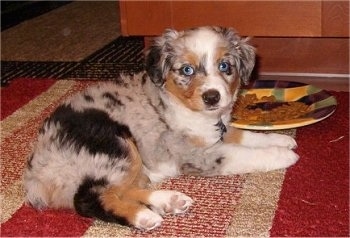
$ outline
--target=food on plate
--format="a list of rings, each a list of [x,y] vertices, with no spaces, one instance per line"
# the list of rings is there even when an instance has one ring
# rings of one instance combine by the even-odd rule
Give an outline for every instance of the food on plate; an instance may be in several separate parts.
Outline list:
[[[302,102],[294,101],[277,101],[274,95],[269,96],[265,96],[258,98],[256,94],[245,94],[238,97],[237,101],[233,109],[232,113],[232,117],[237,120],[242,120],[256,122],[268,122],[283,121],[297,118],[301,117],[310,111],[310,107],[306,104]]]

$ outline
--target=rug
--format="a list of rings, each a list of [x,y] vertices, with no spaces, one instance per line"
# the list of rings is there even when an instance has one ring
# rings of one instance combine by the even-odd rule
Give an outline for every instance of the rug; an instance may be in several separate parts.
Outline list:
[[[20,23],[24,21],[28,20],[46,13],[67,4],[72,1],[33,1],[29,2],[21,1],[1,1],[1,32]]]
[[[301,159],[293,166],[285,170],[279,170],[266,173],[261,173],[204,178],[185,176],[167,180],[153,186],[168,189],[175,189],[183,192],[195,199],[195,204],[186,214],[166,217],[161,227],[149,232],[145,232],[80,216],[70,210],[47,210],[37,211],[23,203],[24,192],[21,178],[26,159],[41,123],[60,102],[74,93],[99,82],[87,80],[67,80],[16,78],[8,86],[1,89],[1,202],[1,236],[23,237],[34,236],[83,236],[154,237],[175,236],[188,237],[199,236],[203,237],[262,236],[266,237],[287,236],[349,236],[349,94],[344,92],[330,92],[337,98],[338,104],[336,112],[324,121],[308,126],[281,132],[295,136],[298,143],[297,152]]]
[[[116,77],[121,73],[137,73],[144,69],[144,44],[143,37],[124,37],[120,36],[99,50],[95,52],[81,61],[77,62],[45,61],[1,61],[1,87],[7,86],[14,78],[36,78],[40,79],[44,78],[67,79],[83,80],[90,79],[96,80],[103,79],[112,79]]]

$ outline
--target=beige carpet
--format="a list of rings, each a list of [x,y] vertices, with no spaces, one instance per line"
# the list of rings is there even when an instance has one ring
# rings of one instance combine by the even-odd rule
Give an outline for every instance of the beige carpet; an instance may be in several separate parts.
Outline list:
[[[115,39],[120,35],[119,13],[119,6],[117,1],[76,1],[52,11],[22,23],[6,30],[1,33],[1,60],[6,61],[78,61],[83,59],[108,43]]]

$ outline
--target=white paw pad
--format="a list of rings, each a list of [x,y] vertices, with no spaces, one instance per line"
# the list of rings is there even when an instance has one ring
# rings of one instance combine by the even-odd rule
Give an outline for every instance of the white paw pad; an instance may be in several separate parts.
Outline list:
[[[135,219],[134,226],[139,229],[148,231],[151,230],[152,230],[161,225],[163,218],[158,214],[146,208],[138,212]]]
[[[159,213],[163,215],[166,214],[180,214],[186,212],[193,203],[193,200],[189,197],[182,193],[176,191],[168,190],[157,190],[159,191],[154,191],[151,195],[149,199],[149,201],[153,208],[155,208]]]

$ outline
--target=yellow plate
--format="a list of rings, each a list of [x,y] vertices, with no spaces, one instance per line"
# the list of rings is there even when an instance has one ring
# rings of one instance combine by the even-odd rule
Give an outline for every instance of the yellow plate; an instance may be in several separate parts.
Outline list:
[[[310,106],[311,111],[301,117],[293,119],[288,119],[281,121],[268,122],[260,121],[252,121],[232,118],[231,126],[242,129],[263,130],[274,130],[287,129],[299,127],[312,124],[325,119],[331,115],[335,111],[337,103],[336,98],[325,91],[314,86],[297,82],[264,80],[257,80],[250,88],[241,90],[240,95],[251,94],[256,94],[258,98],[265,96],[275,96],[276,100],[280,102],[297,101],[302,102]]]

